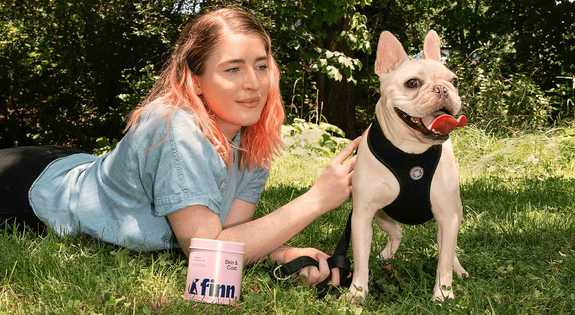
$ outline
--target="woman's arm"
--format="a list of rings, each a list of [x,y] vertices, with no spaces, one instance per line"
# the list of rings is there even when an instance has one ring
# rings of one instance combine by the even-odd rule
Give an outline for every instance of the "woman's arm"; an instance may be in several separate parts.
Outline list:
[[[184,208],[168,215],[168,219],[182,249],[187,256],[189,252],[189,240],[193,237],[199,237],[223,240],[238,241],[245,243],[245,258],[248,263],[258,260],[282,245],[321,215],[328,211],[337,207],[350,197],[351,189],[351,175],[356,158],[347,159],[357,146],[359,137],[351,143],[336,156],[332,160],[320,175],[316,182],[307,192],[267,215],[255,220],[223,228],[217,215],[204,206],[197,205]]]
[[[193,237],[197,237],[224,240],[245,242],[245,260],[249,263],[257,260],[270,253],[295,235],[326,211],[319,202],[320,198],[309,191],[282,207],[261,218],[232,226],[228,228],[223,228],[217,215],[205,206],[192,206],[181,209],[168,215],[168,219],[182,249],[187,256],[189,252],[189,240]]]
[[[250,221],[252,219],[255,212],[256,206],[255,204],[239,199],[235,199],[232,203],[228,214],[225,220],[223,227],[224,229],[240,224]]]

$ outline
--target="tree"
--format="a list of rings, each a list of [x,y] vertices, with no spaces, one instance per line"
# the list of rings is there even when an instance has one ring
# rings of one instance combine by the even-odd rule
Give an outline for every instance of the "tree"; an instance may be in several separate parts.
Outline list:
[[[94,148],[96,137],[118,138],[121,134],[124,117],[135,104],[126,104],[118,95],[131,91],[142,75],[140,70],[151,67],[160,68],[176,35],[181,15],[172,13],[172,1],[158,1],[154,4],[135,4],[130,1],[116,0],[111,1],[93,0],[79,2],[72,1],[32,0],[28,1],[3,1],[0,5],[0,37],[4,39],[0,47],[0,114],[3,118],[0,143],[5,146],[46,143],[73,144],[88,149]]]

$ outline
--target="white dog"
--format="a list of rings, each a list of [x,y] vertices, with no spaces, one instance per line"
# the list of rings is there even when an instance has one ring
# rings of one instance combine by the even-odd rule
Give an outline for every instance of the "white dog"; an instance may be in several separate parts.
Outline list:
[[[375,72],[379,76],[381,96],[376,106],[376,119],[364,134],[358,149],[358,156],[353,177],[353,198],[352,237],[354,266],[353,279],[348,296],[353,302],[362,303],[368,292],[368,266],[372,236],[372,221],[375,217],[379,227],[388,234],[388,243],[379,255],[385,260],[393,258],[401,240],[401,228],[399,223],[418,224],[434,218],[438,225],[437,239],[439,254],[433,298],[440,301],[454,297],[452,286],[452,271],[462,277],[469,276],[458,260],[456,252],[458,230],[462,219],[462,208],[460,196],[458,166],[448,137],[450,132],[457,127],[462,127],[466,122],[465,115],[455,119],[461,108],[461,101],[454,83],[456,76],[440,62],[440,40],[436,32],[430,30],[424,41],[424,58],[417,60],[408,58],[400,42],[390,32],[382,32],[379,39],[375,67]]]

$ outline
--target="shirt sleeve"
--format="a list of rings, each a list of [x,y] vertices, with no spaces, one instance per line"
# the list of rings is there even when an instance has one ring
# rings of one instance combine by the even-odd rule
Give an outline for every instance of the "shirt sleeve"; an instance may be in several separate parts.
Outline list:
[[[237,193],[236,198],[255,204],[257,203],[263,191],[269,175],[269,171],[264,168],[256,168],[251,171],[247,171],[245,179],[240,186]]]
[[[148,149],[142,150],[146,157],[145,167],[147,176],[151,178],[150,182],[152,187],[153,213],[157,216],[165,216],[182,208],[194,205],[204,205],[219,216],[222,210],[221,205],[223,197],[220,187],[226,175],[225,164],[213,146],[198,128],[193,115],[182,110],[177,110],[166,117],[159,117],[155,120],[161,120],[159,131],[153,136]]]

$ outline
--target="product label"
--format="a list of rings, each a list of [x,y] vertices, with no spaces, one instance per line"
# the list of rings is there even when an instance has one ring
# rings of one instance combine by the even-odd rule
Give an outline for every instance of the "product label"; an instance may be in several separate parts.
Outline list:
[[[240,267],[238,261],[234,259],[232,260],[225,259],[225,265],[227,270],[231,270],[235,271],[239,270]]]
[[[232,299],[235,298],[235,292],[236,290],[235,285],[231,284],[220,283],[214,283],[214,279],[202,278],[204,279],[195,278],[190,285],[188,291],[189,294],[196,295],[213,297],[224,298],[228,298]]]
[[[242,268],[243,266],[243,256],[233,253],[206,251],[195,250],[190,254],[189,261],[187,278],[184,297],[187,299],[209,303],[230,304],[240,298]]]

